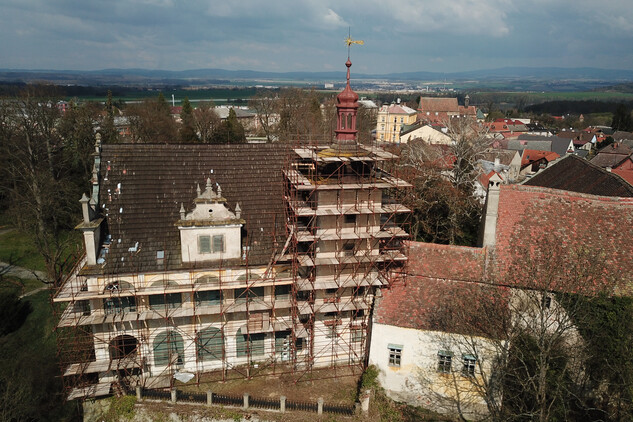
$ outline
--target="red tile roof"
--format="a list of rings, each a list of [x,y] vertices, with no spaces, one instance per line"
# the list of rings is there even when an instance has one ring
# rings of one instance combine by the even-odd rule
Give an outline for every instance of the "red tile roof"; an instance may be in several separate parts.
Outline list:
[[[500,331],[488,323],[494,319],[484,317],[488,313],[498,314],[507,310],[508,289],[477,283],[483,274],[484,250],[480,249],[412,242],[409,257],[409,275],[406,284],[397,284],[388,290],[383,290],[383,297],[377,300],[375,311],[375,319],[376,323],[408,328],[426,330],[440,330],[448,332],[493,336]],[[453,277],[449,281],[442,277],[442,269],[447,270],[446,275],[453,276],[459,272],[463,278]]]
[[[523,168],[527,166],[537,162],[543,159],[549,163],[560,157],[557,153],[549,151],[544,151],[528,149],[524,149],[522,154],[521,161],[521,167]]]
[[[633,241],[633,198],[607,197],[570,192],[540,187],[520,185],[501,185],[496,233],[495,255],[497,260],[496,269],[496,279],[511,284],[520,285],[526,281],[522,279],[513,280],[507,276],[511,268],[517,265],[527,265],[526,259],[529,251],[538,251],[553,256],[547,260],[563,267],[564,257],[572,251],[591,251],[592,262],[605,260],[607,275],[630,284],[633,279],[633,260],[631,256]],[[559,254],[559,262],[554,261],[555,253]],[[543,250],[547,246],[555,252]],[[558,286],[559,290],[566,286]],[[586,287],[593,289],[594,285]]]
[[[421,97],[420,100],[418,111],[425,112],[452,112],[457,113],[459,109],[458,108],[458,103],[457,98],[426,97]]]

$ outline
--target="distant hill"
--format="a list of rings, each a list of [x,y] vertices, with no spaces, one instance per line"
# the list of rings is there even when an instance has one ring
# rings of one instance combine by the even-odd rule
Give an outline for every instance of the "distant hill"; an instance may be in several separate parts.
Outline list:
[[[147,84],[188,85],[229,83],[237,81],[269,81],[273,83],[277,81],[306,81],[310,82],[337,81],[345,81],[345,71],[325,72],[268,72],[248,70],[200,69],[178,71],[137,69],[107,69],[91,71],[59,70],[0,69],[0,81],[9,82],[22,82],[45,81],[58,84],[95,85],[118,84],[141,85]],[[433,81],[463,81],[467,80],[488,81],[541,81],[548,82],[591,81],[615,85],[633,82],[633,70],[621,70],[589,68],[525,67],[506,67],[504,68],[446,73],[420,71],[382,74],[366,74],[354,72],[352,77],[357,80],[412,81],[426,82]]]

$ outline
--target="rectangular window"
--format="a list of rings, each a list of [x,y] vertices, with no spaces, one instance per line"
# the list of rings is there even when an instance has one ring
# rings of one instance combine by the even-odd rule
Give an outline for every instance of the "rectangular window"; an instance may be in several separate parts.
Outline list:
[[[437,371],[441,373],[450,373],[452,365],[452,353],[449,351],[440,350],[438,353],[438,364]]]
[[[280,286],[275,286],[274,289],[275,300],[289,300],[290,298],[291,286],[289,285],[278,285]]]
[[[220,252],[224,252],[224,235],[214,235],[212,241],[213,239],[213,252],[216,253]]]
[[[344,256],[353,256],[355,251],[355,247],[356,245],[354,241],[349,241],[344,243],[342,247],[344,254]]]
[[[234,296],[236,303],[244,303],[248,301],[251,302],[254,300],[264,300],[264,287],[252,287],[249,289],[243,288],[235,289]]]
[[[105,314],[118,314],[132,312],[136,312],[136,302],[134,297],[112,297],[103,300]]]
[[[403,346],[401,345],[390,344],[388,345],[389,357],[389,363],[388,361],[389,366],[398,367],[402,366],[401,365],[401,359]]]
[[[208,235],[201,235],[199,236],[198,237],[198,252],[201,254],[207,253],[211,253],[211,243],[210,236]]]
[[[326,326],[326,338],[331,339],[335,339],[338,337],[337,330],[337,326],[336,324],[332,324],[334,325]]]
[[[363,336],[363,331],[362,327],[353,327],[355,326],[351,327],[351,342],[354,343],[358,343],[362,342]]]
[[[344,223],[347,224],[355,224],[356,222],[356,215],[352,214],[345,214],[344,217]]]
[[[462,376],[469,377],[471,377],[475,375],[475,371],[476,363],[477,360],[475,356],[471,355],[463,355],[463,359]]]
[[[150,309],[159,311],[161,310],[177,308],[181,306],[182,302],[181,293],[168,293],[164,294],[150,295],[149,298]]]
[[[550,309],[552,300],[552,297],[548,294],[544,294],[542,298],[542,307],[545,309]]]
[[[210,306],[219,305],[222,300],[222,295],[220,290],[213,290],[209,291],[199,291],[194,293],[195,301],[198,306],[202,305],[203,306]]]

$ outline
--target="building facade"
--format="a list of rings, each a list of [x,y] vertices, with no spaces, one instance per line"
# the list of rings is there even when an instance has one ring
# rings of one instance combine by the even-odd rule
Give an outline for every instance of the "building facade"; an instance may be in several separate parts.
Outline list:
[[[82,198],[83,222],[77,227],[84,235],[86,254],[53,298],[61,313],[57,332],[69,399],[99,396],[134,387],[165,388],[172,386],[175,379],[218,380],[290,373],[298,379],[315,368],[333,368],[327,376],[336,376],[338,368],[361,372],[367,361],[370,318],[375,292],[404,277],[407,233],[400,224],[409,211],[393,199],[389,192],[409,185],[383,170],[383,164],[395,157],[379,149],[360,146],[356,140],[356,117],[358,98],[349,85],[349,59],[347,85],[337,99],[338,120],[335,141],[291,146],[271,144],[215,145],[102,145],[96,147],[92,192]]]
[[[385,105],[380,108],[377,117],[376,140],[383,142],[400,143],[400,133],[403,126],[411,125],[416,122],[417,116],[416,111],[406,106],[397,104],[393,104],[391,105]]]

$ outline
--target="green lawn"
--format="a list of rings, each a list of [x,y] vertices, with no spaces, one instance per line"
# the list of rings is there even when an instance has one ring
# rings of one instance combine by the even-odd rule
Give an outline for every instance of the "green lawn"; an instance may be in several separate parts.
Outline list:
[[[21,300],[28,301],[32,311],[18,330],[4,336],[0,336],[0,386],[7,386],[0,396],[1,420],[9,420],[69,421],[78,419],[76,404],[65,402],[61,394],[62,390],[56,356],[55,319],[52,312],[48,291],[42,291]]]
[[[25,235],[18,230],[15,229],[0,235],[0,261],[14,264],[18,266],[41,271],[45,271],[44,261],[38,251],[34,241],[30,237]]]

